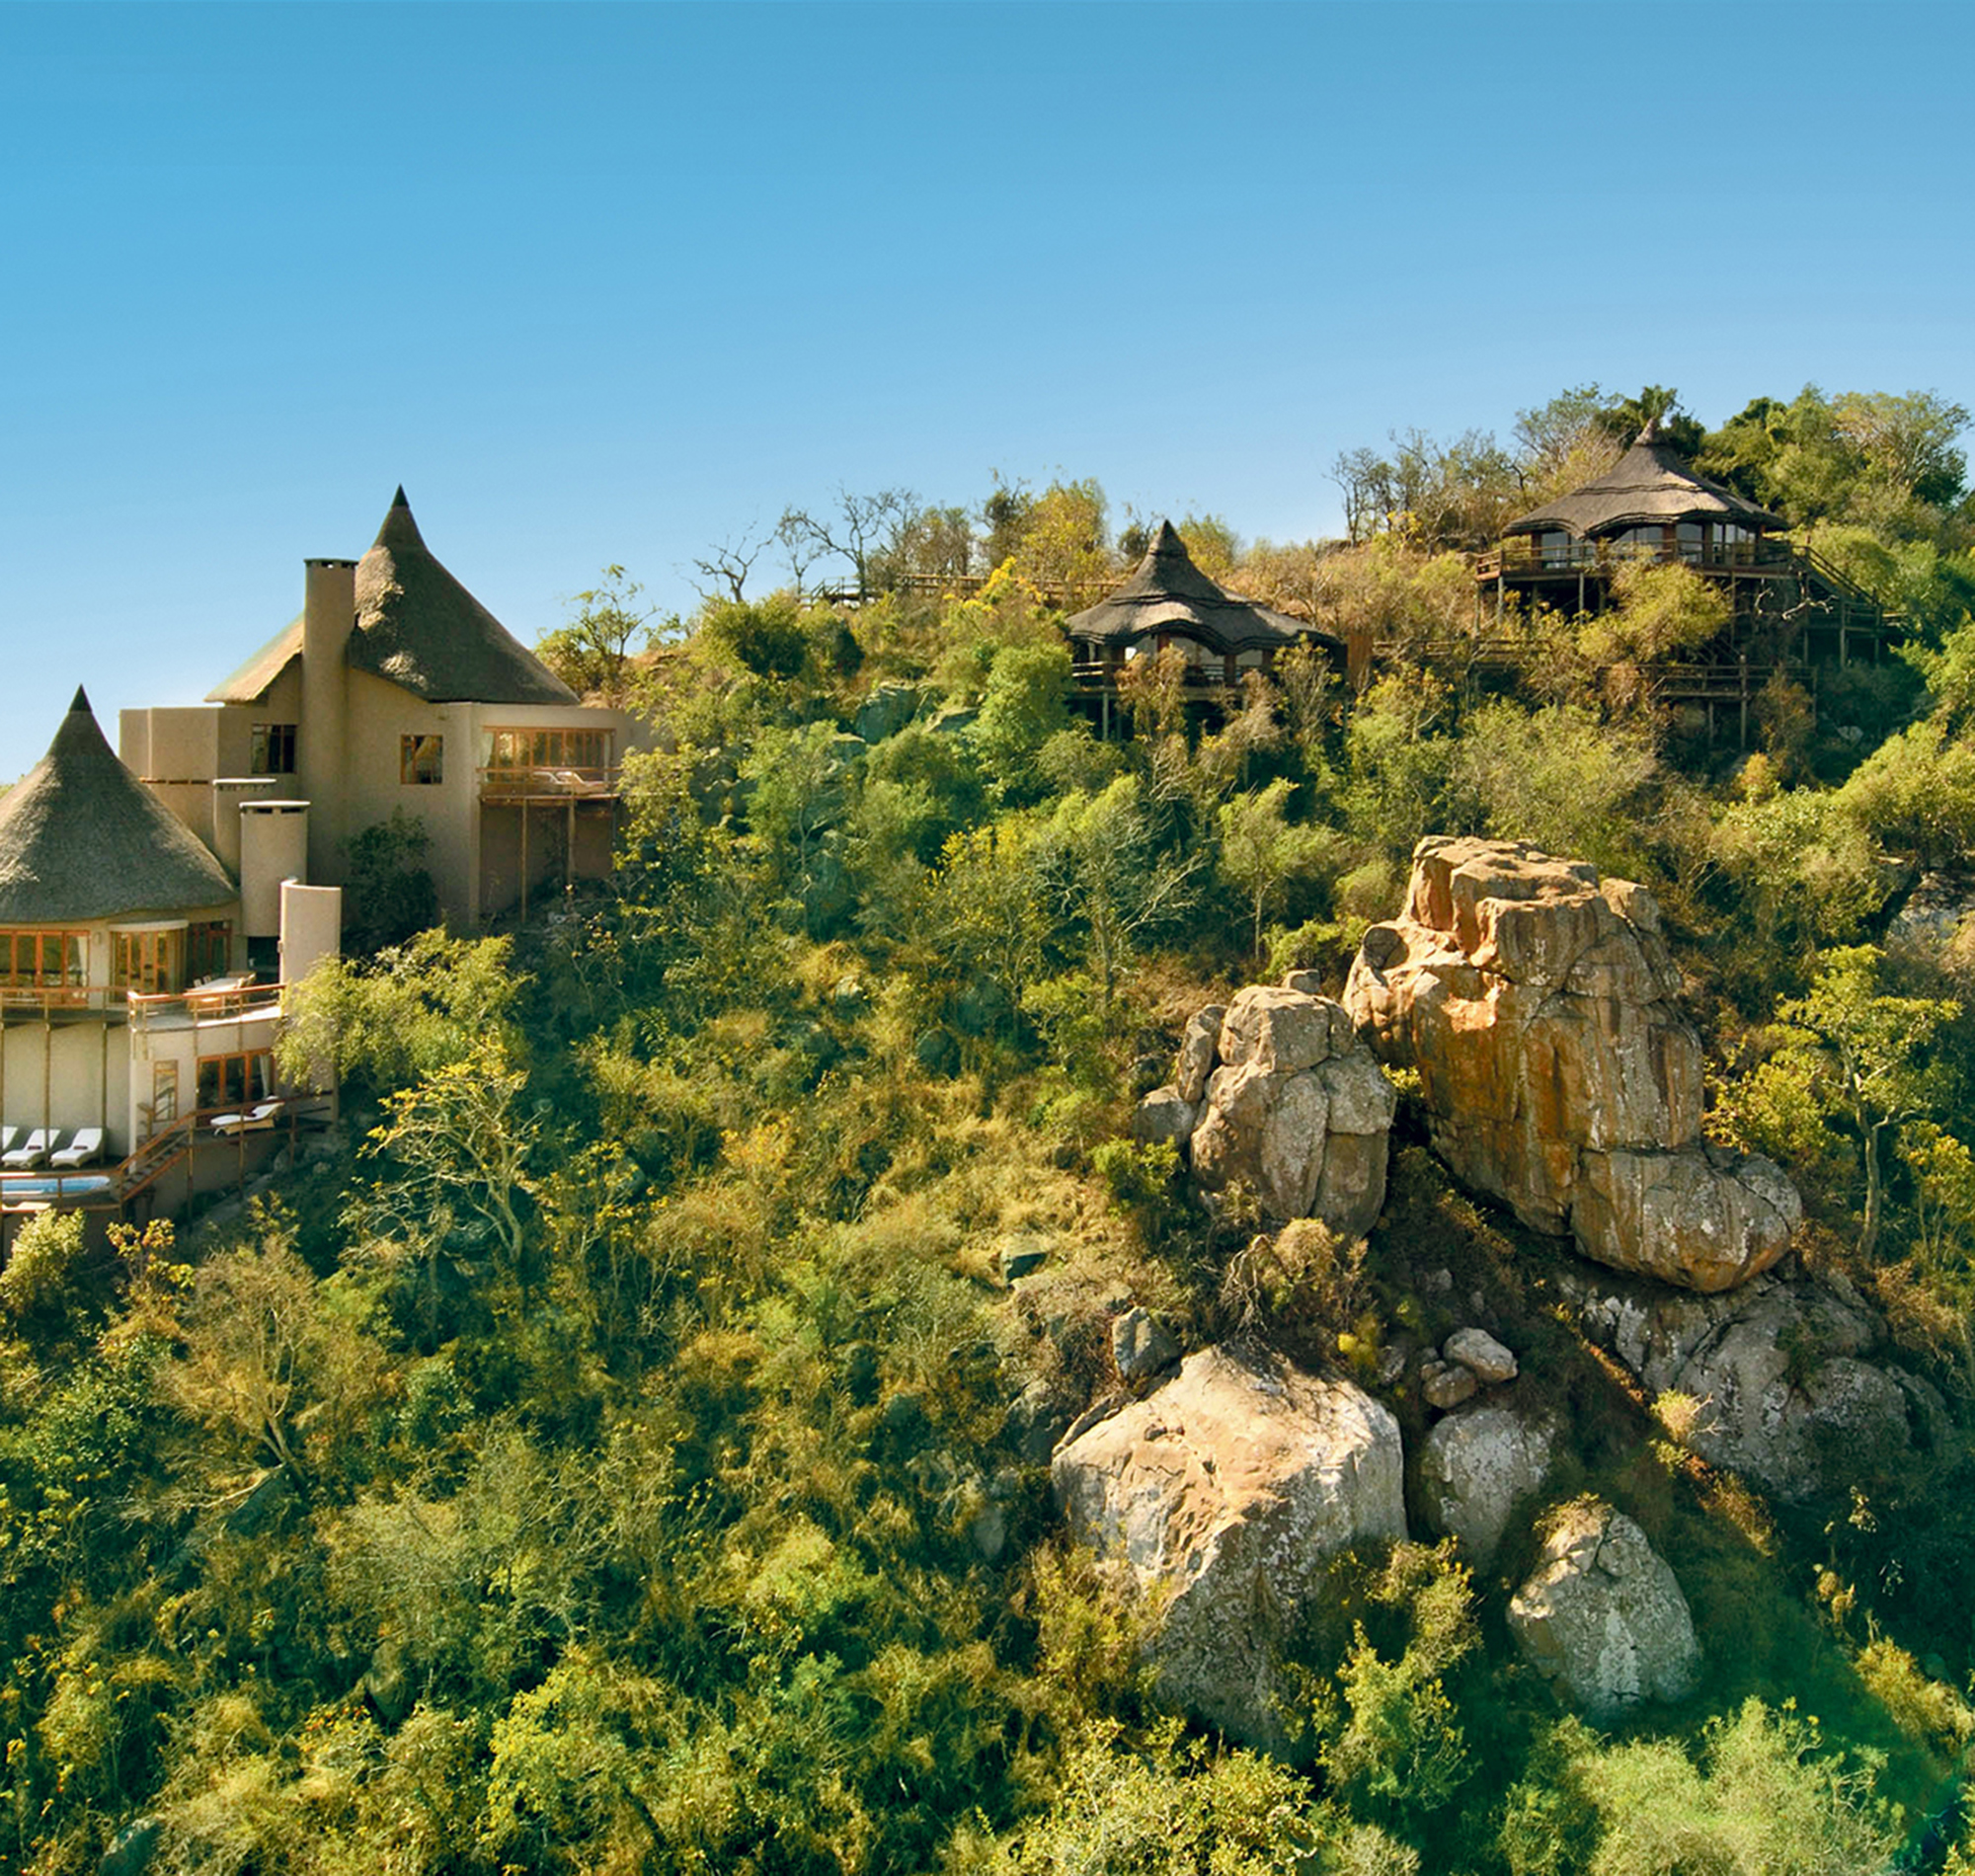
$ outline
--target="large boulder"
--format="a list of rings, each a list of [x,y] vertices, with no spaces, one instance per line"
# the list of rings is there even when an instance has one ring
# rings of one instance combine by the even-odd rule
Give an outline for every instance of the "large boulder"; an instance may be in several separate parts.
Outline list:
[[[1253,1185],[1266,1212],[1280,1219],[1314,1216],[1349,1238],[1369,1232],[1383,1206],[1394,1090],[1336,1001],[1285,986],[1249,986],[1224,1007],[1201,1011],[1188,1025],[1174,1085],[1147,1097],[1135,1128],[1144,1137],[1162,1128],[1166,1138],[1188,1088],[1200,1089],[1197,1118],[1185,1141],[1194,1177],[1206,1192],[1220,1192],[1238,1179]]]
[[[1369,930],[1350,974],[1345,1004],[1382,1062],[1417,1069],[1436,1150],[1463,1182],[1508,1204],[1531,1228],[1572,1236],[1587,1257],[1707,1293],[1747,1281],[1783,1255],[1802,1211],[1793,1187],[1771,1161],[1710,1150],[1701,1143],[1702,1060],[1698,1036],[1674,1001],[1679,985],[1651,893],[1632,882],[1603,880],[1589,863],[1556,859],[1521,843],[1429,836],[1416,849],[1407,902],[1399,917]]]
[[[1280,1744],[1284,1734],[1277,1708],[1277,1648],[1319,1582],[1327,1558],[1355,1543],[1405,1537],[1400,1433],[1392,1414],[1352,1383],[1319,1379],[1264,1355],[1220,1345],[1196,1353],[1157,1390],[1066,1441],[1053,1458],[1053,1486],[1071,1532],[1164,1598],[1151,1652],[1161,1694],[1175,1705],[1250,1744]]]
[[[1589,1336],[1634,1374],[1649,1397],[1685,1396],[1684,1410],[1669,1417],[1684,1444],[1710,1463],[1733,1469],[1786,1500],[1802,1500],[1869,1464],[1897,1468],[1917,1447],[1930,1446],[1944,1423],[1944,1408],[1930,1385],[1878,1356],[1884,1337],[1882,1325],[1861,1298],[1808,1279],[1762,1278],[1729,1295],[1689,1296],[1584,1271],[1565,1280],[1579,1322]]]
[[[1519,1504],[1540,1490],[1549,1473],[1552,1453],[1552,1433],[1546,1425],[1530,1422],[1506,1406],[1484,1405],[1441,1418],[1428,1433],[1421,1454],[1420,1475],[1426,1517],[1434,1531],[1459,1538],[1476,1568],[1492,1563]]]
[[[1633,1522],[1602,1502],[1587,1499],[1560,1509],[1536,1569],[1510,1602],[1508,1624],[1525,1654],[1556,1686],[1562,1696],[1597,1721],[1611,1721],[1642,1701],[1683,1699],[1697,1683],[1699,1656],[1690,1609],[1674,1574]]]

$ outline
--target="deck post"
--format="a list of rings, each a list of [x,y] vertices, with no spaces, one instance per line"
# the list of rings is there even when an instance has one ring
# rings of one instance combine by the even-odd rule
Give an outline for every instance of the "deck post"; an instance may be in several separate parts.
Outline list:
[[[1739,653],[1740,724],[1740,746],[1746,750],[1748,744],[1749,675],[1747,652]]]
[[[528,801],[524,792],[519,803],[520,829],[519,834],[519,921],[525,923],[527,912],[528,869],[527,835],[528,823]]]

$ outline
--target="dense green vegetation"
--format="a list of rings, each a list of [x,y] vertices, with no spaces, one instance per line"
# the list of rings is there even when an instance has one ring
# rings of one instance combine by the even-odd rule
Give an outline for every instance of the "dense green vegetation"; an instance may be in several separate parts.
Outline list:
[[[1418,647],[1354,695],[1319,659],[1294,654],[1225,720],[1190,722],[1173,665],[1147,660],[1126,698],[1136,734],[1106,744],[1070,710],[1069,662],[1046,596],[1113,571],[1143,519],[1113,540],[1095,484],[995,488],[978,512],[881,497],[782,522],[798,582],[833,550],[870,595],[854,609],[746,594],[750,562],[715,555],[720,594],[645,650],[636,592],[614,568],[547,651],[647,716],[617,889],[503,937],[417,936],[417,830],[375,829],[358,859],[377,952],[316,977],[288,1046],[343,1072],[348,1135],[241,1208],[98,1247],[53,1215],[23,1231],[0,1282],[0,1864],[49,1875],[90,1869],[133,1819],[156,1819],[152,1868],[177,1871],[1467,1871],[1477,1876],[1873,1870],[1907,1840],[1924,1867],[1975,1865],[1955,1821],[1919,1842],[1975,1732],[1967,1559],[1975,1539],[1975,1018],[1959,954],[1887,943],[1887,922],[1921,869],[1960,862],[1975,830],[1975,520],[1954,442],[1967,414],[1929,397],[1762,400],[1693,444],[1916,621],[1901,661],[1767,703],[1749,755],[1685,741],[1642,686],[1610,681],[1708,630],[1710,596],[1680,567],[1638,583],[1604,619],[1533,621],[1527,667],[1487,681],[1426,651],[1470,616],[1472,578],[1456,554],[1527,501],[1594,474],[1642,411],[1587,389],[1523,415],[1512,446],[1417,437],[1346,460],[1355,543],[1246,548],[1213,516],[1184,525],[1202,564],[1233,585]],[[1174,1188],[1170,1156],[1123,1141],[1193,1007],[1266,972],[1343,972],[1365,924],[1395,909],[1413,841],[1429,829],[1522,837],[1649,883],[1661,899],[1716,1068],[1713,1129],[1782,1158],[1811,1206],[1802,1258],[1872,1295],[1956,1414],[1937,1448],[1785,1511],[1695,1461],[1555,1310],[1558,1251],[1453,1189],[1404,1112],[1391,1202],[1363,1255],[1260,1240],[1238,1202],[1210,1218]],[[1130,1294],[1201,1342],[1245,1326],[1308,1361],[1373,1372],[1382,1341],[1457,1326],[1430,1271],[1512,1329],[1527,1379],[1572,1429],[1564,1495],[1594,1489],[1633,1516],[1680,1572],[1707,1656],[1701,1691],[1604,1735],[1567,1715],[1509,1646],[1502,1609],[1531,1544],[1475,1578],[1448,1545],[1346,1558],[1303,1636],[1286,1759],[1232,1749],[1157,1711],[1138,1654],[1146,1608],[1059,1531],[1013,1403],[1033,1381],[1080,1402],[1103,1384],[1110,1311]],[[1048,1262],[1011,1290],[999,1259],[1027,1249]]]

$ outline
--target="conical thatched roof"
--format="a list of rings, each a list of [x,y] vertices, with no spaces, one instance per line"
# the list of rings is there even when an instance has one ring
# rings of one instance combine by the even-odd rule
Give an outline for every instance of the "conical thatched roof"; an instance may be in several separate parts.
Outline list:
[[[1649,424],[1612,471],[1540,509],[1512,520],[1503,531],[1511,535],[1561,529],[1577,539],[1605,535],[1627,527],[1684,520],[1717,519],[1762,532],[1784,528],[1788,523],[1727,488],[1696,473],[1674,447],[1660,436],[1656,424]]]
[[[1066,621],[1065,630],[1073,639],[1104,644],[1129,643],[1163,630],[1181,632],[1224,653],[1280,648],[1303,639],[1315,640],[1341,649],[1341,641],[1302,620],[1225,592],[1194,565],[1178,532],[1165,520],[1137,570],[1115,592]]]
[[[513,637],[433,555],[423,541],[401,487],[372,546],[359,562],[355,576],[356,619],[347,653],[349,665],[386,679],[432,702],[462,701],[502,704],[565,704],[577,702],[576,694]]]
[[[0,802],[0,924],[74,924],[129,916],[166,915],[218,906],[237,898],[237,889],[209,850],[137,780],[111,749],[80,687],[44,757]]]

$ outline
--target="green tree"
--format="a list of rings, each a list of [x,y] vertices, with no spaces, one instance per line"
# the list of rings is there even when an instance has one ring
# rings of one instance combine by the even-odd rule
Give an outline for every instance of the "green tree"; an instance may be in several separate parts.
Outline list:
[[[1143,939],[1179,921],[1196,903],[1204,854],[1166,851],[1136,775],[1124,775],[1097,796],[1073,796],[1063,801],[1037,833],[1037,857],[1045,898],[1068,931],[1080,935],[1106,1010],[1113,1003],[1119,976]]]
[[[366,954],[400,944],[440,922],[436,886],[424,862],[431,840],[422,819],[397,808],[388,819],[356,833],[346,843],[345,889],[350,906],[346,926],[352,947]]]
[[[519,1034],[514,1019],[516,1000],[528,979],[514,971],[511,939],[454,940],[433,929],[365,964],[340,959],[323,960],[301,984],[291,987],[285,1021],[275,1050],[284,1079],[311,1087],[325,1064],[341,1079],[380,1093],[459,1059],[490,1041],[506,1049],[518,1048]]]
[[[1675,388],[1647,384],[1637,395],[1620,398],[1600,411],[1597,421],[1607,433],[1620,445],[1628,445],[1649,426],[1656,426],[1660,435],[1684,455],[1692,456],[1701,447],[1705,433],[1699,423],[1679,408],[1679,394]]]
[[[1916,1118],[1901,1131],[1899,1152],[1913,1189],[1913,1213],[1903,1285],[1896,1282],[1888,1298],[1897,1316],[1948,1364],[1965,1398],[1975,1398],[1975,1154],[1959,1139],[1930,1120]]]
[[[1059,643],[1051,645],[1008,644],[995,653],[977,720],[968,732],[969,743],[978,751],[984,771],[1004,798],[1020,801],[1035,794],[1038,758],[1051,738],[1070,728],[1067,700],[1072,666],[1068,647]]]
[[[1105,494],[1095,479],[1067,482],[1054,481],[1028,508],[1013,558],[1016,573],[1046,593],[1058,598],[1094,593],[1113,576]]]
[[[1459,742],[1452,780],[1454,793],[1477,804],[1483,829],[1498,838],[1527,840],[1555,854],[1592,859],[1604,870],[1635,877],[1648,870],[1644,840],[1651,830],[1660,764],[1645,730],[1626,723],[1601,723],[1590,711],[1571,705],[1554,705],[1530,713],[1503,699],[1477,709]]]
[[[628,578],[623,566],[613,564],[604,569],[595,587],[574,594],[575,614],[566,624],[540,636],[535,650],[551,670],[582,697],[594,697],[606,704],[621,708],[626,690],[626,668],[636,643],[639,648],[654,635],[651,623],[658,609],[641,605],[642,586]]]
[[[1587,617],[1580,625],[1579,639],[1586,656],[1601,664],[1620,662],[1641,664],[1695,654],[1725,631],[1731,619],[1730,603],[1719,586],[1678,562],[1631,562],[1620,568],[1612,585],[1617,602],[1610,610]]]
[[[1701,1764],[1698,1767],[1673,1740],[1645,1740],[1584,1752],[1572,1769],[1596,1810],[1603,1836],[1588,1865],[1588,1876],[1664,1876],[1673,1871],[1720,1872],[1720,1876],[1854,1876],[1886,1868],[1897,1838],[1883,1810],[1872,1802],[1870,1768],[1849,1767],[1824,1742],[1815,1721],[1799,1718],[1788,1703],[1778,1711],[1752,1697],[1736,1713],[1708,1722]]]
[[[425,1073],[414,1086],[385,1095],[385,1121],[371,1134],[367,1150],[384,1161],[388,1170],[358,1206],[365,1227],[391,1236],[429,1258],[462,1215],[488,1231],[511,1269],[519,1267],[524,1247],[524,1213],[537,1187],[527,1165],[540,1130],[537,1121],[519,1112],[526,1071],[510,1066],[498,1040],[482,1037],[461,1056]]]
[[[1290,823],[1286,811],[1293,784],[1281,778],[1258,791],[1237,795],[1219,809],[1220,869],[1224,879],[1247,900],[1251,913],[1255,955],[1259,961],[1263,951],[1263,922],[1268,903],[1294,875],[1317,867],[1337,846],[1337,837],[1328,830]]]
[[[1879,745],[1847,780],[1839,794],[1840,807],[1886,848],[1925,869],[1956,865],[1975,842],[1975,747],[1958,738],[1950,738],[1939,721],[1932,720],[1911,725]]]
[[[276,1213],[261,1212],[254,1241],[211,1256],[200,1265],[181,1324],[183,1353],[167,1371],[166,1388],[183,1410],[216,1430],[232,1435],[247,1451],[299,1477],[308,1476],[303,1435],[322,1445],[374,1391],[377,1350],[361,1336],[345,1306],[353,1299],[321,1286],[292,1247],[292,1223]]]
[[[1808,994],[1779,1004],[1774,1031],[1778,1045],[1730,1101],[1730,1114],[1766,1151],[1771,1138],[1787,1153],[1788,1139],[1775,1137],[1785,1128],[1834,1122],[1848,1130],[1858,1152],[1864,1187],[1857,1244],[1858,1256],[1869,1261],[1876,1250],[1884,1212],[1884,1149],[1903,1128],[1943,1104],[1948,1076],[1934,1047],[1943,1028],[1960,1014],[1955,1001],[1893,994],[1884,987],[1885,957],[1872,946],[1851,946],[1828,953]]]

